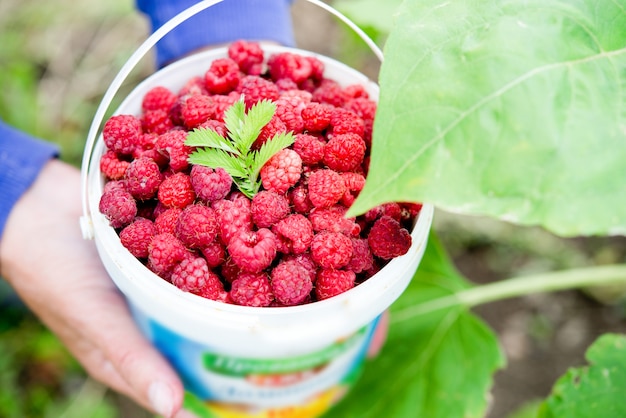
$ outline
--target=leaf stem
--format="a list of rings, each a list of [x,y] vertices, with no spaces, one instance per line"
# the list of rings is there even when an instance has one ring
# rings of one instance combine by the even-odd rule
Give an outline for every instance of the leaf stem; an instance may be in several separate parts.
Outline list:
[[[395,312],[392,318],[392,322],[399,322],[442,309],[458,306],[469,308],[486,303],[536,293],[541,293],[586,287],[591,287],[620,284],[626,284],[626,265],[604,265],[537,274],[508,279],[485,285],[476,286],[462,291],[412,306]]]

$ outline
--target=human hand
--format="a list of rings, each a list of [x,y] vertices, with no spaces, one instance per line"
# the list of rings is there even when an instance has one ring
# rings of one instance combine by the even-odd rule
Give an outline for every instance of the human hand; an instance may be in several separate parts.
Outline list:
[[[24,302],[58,337],[92,377],[128,397],[149,410],[167,417],[183,418],[190,415],[180,410],[183,397],[182,383],[168,363],[137,330],[124,300],[103,267],[93,242],[83,240],[78,221],[82,214],[80,173],[77,169],[57,160],[51,160],[44,168],[33,185],[21,198],[11,212],[0,245],[0,275],[6,278]]]

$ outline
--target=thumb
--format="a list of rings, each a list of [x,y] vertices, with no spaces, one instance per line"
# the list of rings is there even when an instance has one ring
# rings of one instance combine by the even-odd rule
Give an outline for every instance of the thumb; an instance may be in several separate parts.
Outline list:
[[[181,408],[184,390],[181,381],[168,362],[138,330],[126,306],[108,304],[106,313],[98,320],[100,331],[95,333],[93,337],[98,340],[98,344],[103,353],[117,373],[127,384],[132,398],[141,405],[165,417],[171,417]],[[108,332],[101,332],[104,328]]]

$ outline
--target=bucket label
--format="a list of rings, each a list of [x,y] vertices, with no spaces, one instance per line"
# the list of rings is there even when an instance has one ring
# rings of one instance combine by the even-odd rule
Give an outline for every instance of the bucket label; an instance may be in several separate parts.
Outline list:
[[[187,339],[133,310],[137,322],[154,345],[165,355],[182,378],[188,392],[185,406],[195,410],[200,406],[206,409],[200,417],[231,418],[312,418],[320,416],[343,397],[360,374],[364,356],[378,320],[320,350],[302,355],[283,358],[248,358],[232,356],[227,353],[218,353],[212,348]]]

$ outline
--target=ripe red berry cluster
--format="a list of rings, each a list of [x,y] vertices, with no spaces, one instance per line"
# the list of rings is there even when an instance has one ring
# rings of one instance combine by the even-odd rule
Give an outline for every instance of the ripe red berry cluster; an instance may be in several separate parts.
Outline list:
[[[228,57],[214,60],[204,74],[191,79],[177,92],[158,85],[144,95],[141,115],[120,114],[108,118],[102,131],[106,150],[99,163],[106,181],[99,208],[119,234],[121,243],[153,272],[183,290],[214,300],[248,306],[288,306],[308,303],[332,297],[352,288],[372,276],[390,260],[407,252],[411,244],[409,229],[422,207],[418,204],[392,203],[381,205],[356,218],[343,216],[365,184],[376,104],[360,84],[344,86],[324,76],[324,64],[318,58],[292,52],[275,53],[266,58],[260,44],[238,40],[228,47]],[[184,144],[189,131],[199,128],[211,129],[226,137],[224,112],[242,97],[248,109],[261,100],[271,100],[277,106],[273,118],[261,131],[253,146],[257,148],[278,132],[292,132],[295,137],[293,145],[278,152],[260,169],[261,189],[252,199],[238,191],[230,175],[222,168],[189,164],[188,158],[195,148]]]

